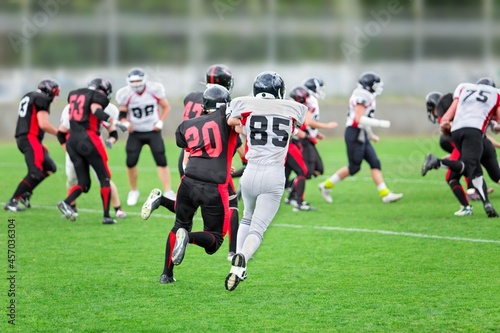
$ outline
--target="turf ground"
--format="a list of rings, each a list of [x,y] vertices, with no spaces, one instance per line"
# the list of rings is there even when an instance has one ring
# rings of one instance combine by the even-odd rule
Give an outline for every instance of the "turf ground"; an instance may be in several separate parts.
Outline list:
[[[436,138],[383,138],[375,147],[381,159],[386,182],[393,191],[405,193],[402,201],[391,204],[382,204],[365,164],[359,174],[339,184],[333,191],[334,204],[325,204],[317,190],[317,183],[325,177],[307,182],[306,197],[318,211],[293,213],[290,206],[283,204],[266,234],[262,246],[248,265],[248,277],[233,293],[224,290],[224,280],[230,268],[227,258],[227,240],[216,254],[208,257],[200,247],[189,245],[184,262],[175,269],[176,284],[162,285],[157,283],[163,267],[165,237],[173,222],[173,215],[165,209],[157,211],[147,222],[140,219],[140,206],[125,207],[128,217],[111,226],[101,225],[101,207],[97,184],[78,200],[80,215],[75,223],[62,218],[54,205],[65,197],[64,154],[54,141],[47,144],[60,170],[38,187],[32,199],[33,209],[17,214],[1,212],[0,247],[3,254],[1,284],[2,331],[12,327],[8,324],[9,302],[15,300],[15,329],[20,332],[460,332],[500,332],[500,219],[487,219],[480,203],[474,203],[474,216],[456,217],[452,213],[460,208],[444,180],[444,171],[430,171],[426,178],[420,175],[420,166],[426,153],[432,151],[441,155]],[[0,163],[1,203],[7,201],[25,172],[24,160],[13,143],[1,143]],[[111,170],[124,204],[128,188],[125,170],[124,139],[109,152]],[[343,140],[334,139],[319,144],[328,176],[346,163]],[[158,183],[152,159],[146,148],[139,163],[140,204]],[[7,244],[10,217],[15,219],[15,283],[11,286]],[[174,184],[179,183],[176,168],[178,150],[169,140],[167,148]],[[500,188],[490,196],[493,204],[500,210]],[[197,214],[194,229],[202,227]],[[7,296],[14,286],[16,296]]]

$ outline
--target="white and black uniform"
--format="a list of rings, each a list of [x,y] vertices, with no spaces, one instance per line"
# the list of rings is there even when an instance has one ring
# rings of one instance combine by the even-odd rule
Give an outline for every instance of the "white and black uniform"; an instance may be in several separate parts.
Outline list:
[[[357,87],[353,92],[349,101],[349,108],[344,136],[346,144],[349,164],[348,166],[350,175],[354,175],[360,170],[362,161],[365,160],[369,163],[371,169],[381,169],[381,164],[370,141],[367,133],[370,129],[356,122],[355,115],[355,107],[360,104],[361,104],[365,107],[364,116],[372,118],[376,108],[376,95],[366,90],[361,87]]]
[[[70,156],[66,151],[65,162],[65,168],[67,180],[66,185],[68,189],[77,184],[77,177],[73,162],[72,163]],[[116,105],[110,103],[105,109],[104,112],[110,116],[110,120],[113,119],[116,121],[118,120],[119,110]],[[61,125],[70,130],[69,111],[69,103],[63,110],[61,115],[60,122]],[[95,179],[99,181],[98,177],[94,169],[90,166]]]
[[[295,127],[303,123],[307,109],[307,107],[294,101],[278,99],[267,99],[255,97],[239,97],[231,101],[228,111],[229,117],[240,118],[247,141],[248,150],[245,156],[249,162],[241,178],[240,183],[244,209],[242,223],[249,223],[250,227],[246,240],[253,236],[256,240],[252,244],[260,244],[264,233],[274,217],[279,207],[285,184],[285,160],[288,151],[289,139]],[[246,258],[250,258],[257,249],[258,245],[247,247],[243,246],[242,251]]]
[[[158,101],[166,97],[164,87],[160,83],[152,82],[146,82],[145,87],[143,92],[139,94],[129,86],[124,87],[119,90],[116,95],[116,100],[120,106],[126,106],[128,109],[127,119],[133,125],[134,131],[129,134],[126,145],[127,159],[127,167],[131,168],[137,164],[141,150],[144,145],[149,145],[151,149],[156,165],[163,167],[167,165],[164,142],[160,131],[154,131],[155,124],[160,120],[159,107]]]

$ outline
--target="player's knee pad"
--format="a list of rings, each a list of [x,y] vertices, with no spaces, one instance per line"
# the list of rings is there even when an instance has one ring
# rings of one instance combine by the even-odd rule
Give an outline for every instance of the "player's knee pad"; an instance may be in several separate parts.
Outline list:
[[[44,164],[44,171],[48,173],[47,174],[55,173],[57,171],[57,167],[54,161],[50,159]]]
[[[110,187],[110,180],[111,179],[107,178],[102,180],[101,179],[99,180],[101,188],[102,187]]]
[[[33,168],[29,173],[30,176],[33,180],[38,181],[43,180],[41,179],[45,178],[45,175],[43,171],[37,168]]]
[[[214,243],[210,246],[206,248],[205,247],[205,252],[209,255],[211,255],[217,252],[217,251],[220,247],[222,245],[223,241],[222,235],[218,233],[212,233],[215,239]]]
[[[160,167],[165,167],[167,166],[167,162],[165,154],[165,152],[153,152],[153,157],[157,166]]]
[[[127,152],[126,164],[127,168],[132,168],[136,166],[138,162],[139,158],[139,154],[134,152],[135,153],[131,153]]]
[[[381,170],[381,163],[379,159],[377,159],[373,161],[370,165],[371,169],[376,169]]]

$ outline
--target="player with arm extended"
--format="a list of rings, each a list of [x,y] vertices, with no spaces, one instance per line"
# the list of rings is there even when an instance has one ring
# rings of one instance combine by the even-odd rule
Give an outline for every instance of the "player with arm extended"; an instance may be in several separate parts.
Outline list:
[[[70,128],[70,106],[68,103],[61,113],[60,125],[58,131],[58,139],[64,150],[66,150],[66,143]],[[74,165],[68,153],[66,151],[65,166],[67,180],[66,181],[66,187],[68,191],[75,185],[77,184],[77,177]],[[115,210],[116,217],[122,219],[126,217],[126,213],[122,209],[117,188],[113,181],[110,179],[111,197],[111,204]],[[105,145],[110,149],[117,140],[118,139],[118,135],[115,124],[107,122],[102,124],[107,130],[109,136],[105,141]],[[115,105],[110,103],[103,111],[111,117],[115,122],[118,120],[119,110]],[[77,215],[76,200],[70,203],[71,207]],[[95,179],[99,181],[98,177],[94,169],[91,167]]]
[[[56,99],[60,92],[59,86],[55,81],[46,79],[41,81],[38,85],[37,90],[28,93],[23,96],[19,104],[17,123],[15,133],[16,142],[19,150],[23,153],[28,170],[27,174],[20,182],[11,198],[4,207],[4,210],[14,212],[22,211],[25,209],[19,206],[19,201],[27,208],[31,207],[30,199],[34,190],[43,180],[56,171],[56,165],[50,156],[48,151],[42,142],[44,138],[45,132],[53,135],[57,135],[57,128],[52,125],[49,121],[50,105]]]
[[[371,130],[372,127],[381,127],[386,128],[390,127],[390,122],[386,120],[380,120],[373,117],[376,107],[376,96],[381,94],[383,90],[383,82],[377,74],[370,72],[362,74],[358,81],[358,86],[353,92],[350,98],[348,117],[344,136],[346,144],[349,165],[340,169],[328,179],[319,184],[319,189],[325,201],[332,203],[331,191],[339,182],[349,176],[355,175],[361,169],[361,163],[365,160],[370,165],[372,177],[383,203],[388,203],[398,201],[404,195],[391,192],[385,183],[382,174],[380,161],[370,141],[378,142],[379,138]]]
[[[101,78],[95,78],[89,83],[87,88],[82,88],[71,91],[68,96],[70,123],[69,137],[65,143],[66,149],[75,168],[78,183],[72,187],[64,201],[60,201],[57,206],[66,218],[72,221],[77,219],[71,205],[81,194],[89,191],[91,183],[90,174],[90,166],[94,169],[99,179],[101,196],[103,208],[102,224],[115,224],[116,220],[110,217],[109,210],[111,195],[110,181],[111,177],[107,162],[108,158],[99,131],[101,122],[105,121],[114,122],[103,110],[108,106],[112,91],[111,82]]]
[[[164,270],[160,278],[160,283],[170,283],[175,282],[174,273],[174,265],[181,264],[188,244],[194,244],[204,248],[207,254],[212,255],[220,248],[230,220],[229,211],[229,198],[228,183],[231,182],[230,169],[238,134],[233,127],[228,125],[226,119],[226,105],[230,100],[229,91],[220,85],[214,85],[206,90],[204,94],[204,110],[205,114],[182,122],[176,130],[176,142],[178,146],[190,152],[184,175],[181,180],[177,194],[174,226],[170,231],[166,241]],[[194,214],[199,207],[203,220],[203,231],[192,232]]]
[[[448,166],[454,172],[452,176],[458,181],[463,174],[471,180],[472,188],[467,189],[468,193],[476,192],[480,195],[487,217],[499,217],[493,206],[489,201],[487,189],[483,177],[483,173],[480,161],[484,151],[484,134],[492,116],[500,118],[500,95],[495,87],[495,83],[489,78],[482,78],[476,84],[462,83],[455,89],[453,102],[441,120],[440,127],[443,132],[450,132],[453,141],[460,154],[460,160],[439,159],[434,155],[428,154],[422,169],[422,176],[429,170],[438,168],[442,165]]]
[[[285,84],[282,78],[275,72],[261,72],[255,79],[253,85],[253,96],[235,98],[231,103],[228,110],[228,124],[232,126],[241,125],[247,137],[247,149],[246,158],[249,162],[240,180],[241,191],[244,207],[243,217],[238,232],[237,253],[232,259],[230,271],[225,280],[225,288],[229,291],[233,291],[246,276],[247,263],[261,245],[264,234],[278,210],[285,185],[285,161],[291,136],[296,126],[300,126],[304,120],[307,107],[291,100],[284,100],[285,94]]]
[[[171,109],[170,105],[165,95],[164,87],[159,83],[146,80],[146,74],[141,68],[134,68],[129,71],[127,78],[128,85],[118,90],[116,97],[120,111],[120,120],[123,125],[127,127],[129,134],[126,145],[126,154],[127,174],[129,182],[130,188],[127,199],[127,205],[132,206],[136,205],[140,194],[137,188],[138,170],[137,165],[143,145],[148,145],[150,148],[157,167],[158,176],[163,186],[164,194],[170,198],[175,199],[175,194],[171,189],[171,180],[165,152],[165,147],[161,132],[165,120]]]

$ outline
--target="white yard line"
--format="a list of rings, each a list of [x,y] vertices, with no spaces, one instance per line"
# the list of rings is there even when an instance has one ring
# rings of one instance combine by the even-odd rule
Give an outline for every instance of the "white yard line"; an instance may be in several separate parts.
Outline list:
[[[272,223],[272,226],[283,228],[292,228],[299,229],[303,228],[324,230],[348,232],[361,233],[383,234],[384,235],[409,237],[431,239],[438,239],[463,242],[500,244],[500,240],[494,240],[470,238],[424,234],[407,232],[399,232],[386,230],[366,229],[325,226],[309,225],[297,225],[277,223]],[[162,218],[171,220],[172,222],[176,216],[173,214],[161,214],[155,213],[150,218]],[[78,212],[101,214],[102,210],[83,208],[78,208]],[[125,209],[128,216],[136,216],[140,217],[140,206],[134,207],[137,212],[133,211],[128,211],[126,206]],[[33,205],[33,208],[52,210],[57,210],[56,206]],[[194,219],[198,221],[202,221],[202,218],[195,216]],[[2,206],[6,203],[0,203]],[[18,214],[23,214],[22,212]]]

